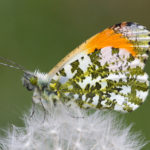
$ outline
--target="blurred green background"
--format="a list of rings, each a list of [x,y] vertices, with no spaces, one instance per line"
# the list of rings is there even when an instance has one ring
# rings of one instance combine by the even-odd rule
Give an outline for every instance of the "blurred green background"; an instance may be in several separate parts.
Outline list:
[[[43,72],[47,72],[62,58],[73,49],[94,34],[114,24],[124,21],[134,21],[146,26],[150,29],[150,21],[149,17],[150,11],[150,0],[35,0],[0,0],[0,56],[4,56],[13,60],[22,65],[29,70],[34,71],[36,68]],[[31,105],[31,100],[32,92],[28,92],[22,85],[21,82],[22,72],[0,66],[0,128],[8,129],[13,123],[17,126],[23,126],[23,122],[21,120],[23,113],[26,112]],[[133,131],[141,131],[147,140],[150,140],[150,121],[149,117],[150,113],[150,95],[141,108],[132,113],[119,115],[125,119],[128,124],[134,123]],[[150,76],[150,71],[149,67],[150,63],[148,62],[146,69]],[[150,149],[150,144],[148,144],[143,150]]]

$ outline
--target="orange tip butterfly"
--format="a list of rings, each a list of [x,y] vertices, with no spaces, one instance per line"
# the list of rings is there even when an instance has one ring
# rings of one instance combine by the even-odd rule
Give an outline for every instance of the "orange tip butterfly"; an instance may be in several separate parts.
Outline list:
[[[136,23],[130,22],[124,22],[110,27],[99,33],[93,36],[70,53],[57,64],[50,72],[46,74],[35,71],[34,73],[27,71],[21,66],[10,60],[0,57],[1,60],[5,61],[5,63],[1,62],[0,64],[22,70],[24,74],[22,81],[24,86],[29,90],[33,90],[33,101],[36,103],[40,101],[40,100],[54,102],[61,101],[65,104],[69,104],[70,101],[74,101],[79,107],[84,108],[111,109],[118,111],[126,112],[130,112],[138,108],[145,100],[148,94],[149,84],[148,75],[144,71],[145,62],[148,58],[148,54],[150,50],[150,32],[143,26]]]

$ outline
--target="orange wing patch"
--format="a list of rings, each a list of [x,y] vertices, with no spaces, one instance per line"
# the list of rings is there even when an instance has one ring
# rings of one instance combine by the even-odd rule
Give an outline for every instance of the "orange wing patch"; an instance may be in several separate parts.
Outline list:
[[[123,48],[130,52],[134,57],[136,54],[135,50],[134,52],[133,44],[126,38],[120,33],[115,33],[113,29],[105,29],[104,31],[97,34],[88,41],[85,46],[88,50],[88,54],[93,52],[96,48],[99,49],[106,47],[111,46],[115,48]]]

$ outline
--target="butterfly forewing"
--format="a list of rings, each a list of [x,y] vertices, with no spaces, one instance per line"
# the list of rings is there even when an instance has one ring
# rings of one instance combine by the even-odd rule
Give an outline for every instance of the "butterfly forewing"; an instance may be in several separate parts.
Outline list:
[[[135,23],[124,22],[113,26],[97,34],[88,40],[79,47],[72,52],[55,67],[49,74],[51,77],[50,88],[56,92],[62,101],[75,101],[80,107],[85,108],[97,108],[102,109],[104,108],[127,112],[132,111],[139,107],[143,102],[146,98],[148,93],[148,76],[143,70],[146,61],[148,57],[148,52],[150,51],[149,44],[150,39],[149,32],[146,28],[142,26]]]

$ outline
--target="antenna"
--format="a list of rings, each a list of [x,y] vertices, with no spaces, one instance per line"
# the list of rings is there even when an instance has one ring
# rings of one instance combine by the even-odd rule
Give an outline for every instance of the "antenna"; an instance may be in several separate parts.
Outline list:
[[[0,56],[0,60],[4,61],[4,63],[2,62],[0,62],[0,65],[6,66],[10,68],[14,68],[18,70],[20,70],[26,73],[27,72],[25,68],[22,66],[11,60],[4,57]]]

